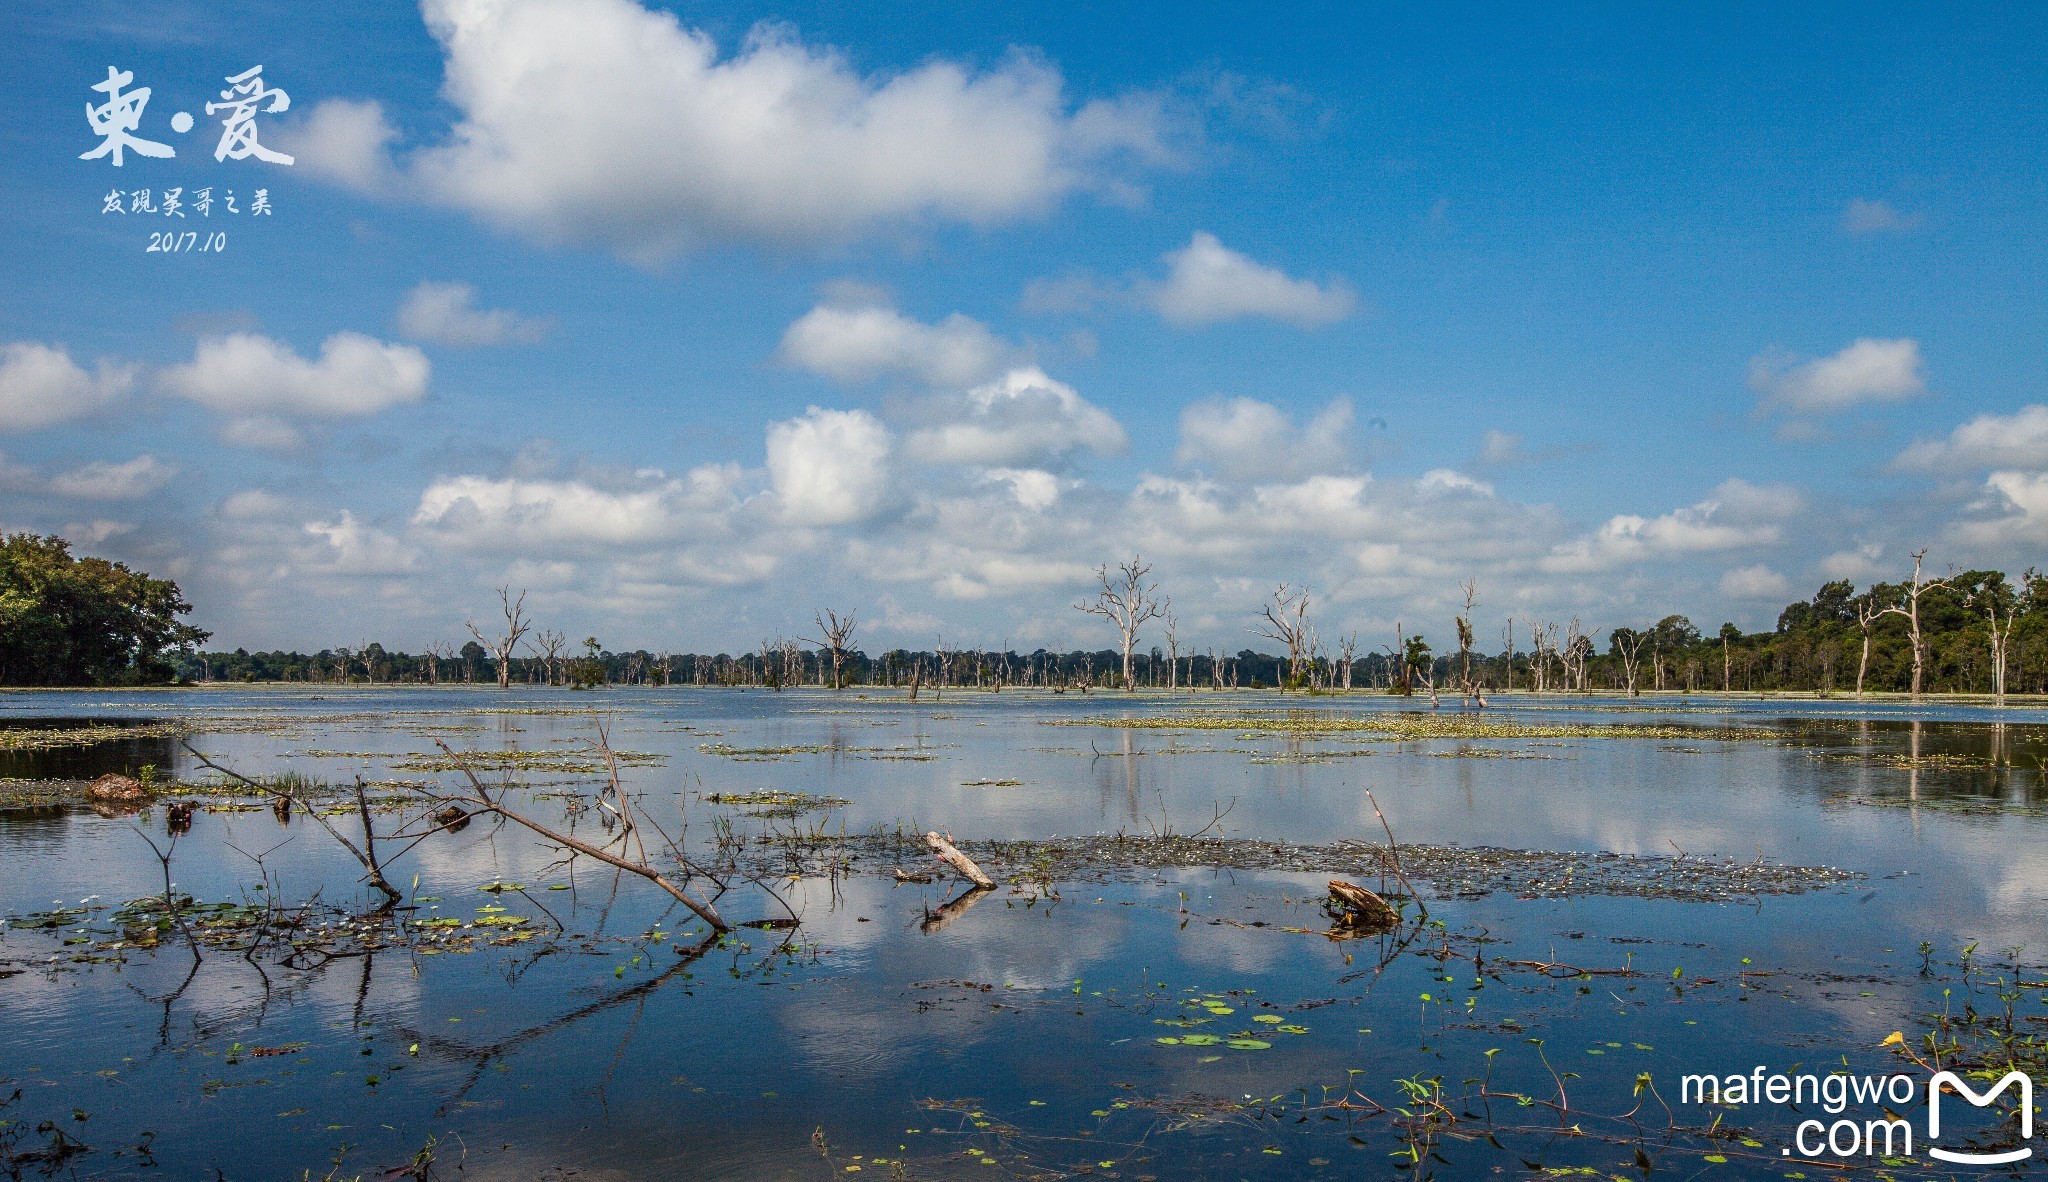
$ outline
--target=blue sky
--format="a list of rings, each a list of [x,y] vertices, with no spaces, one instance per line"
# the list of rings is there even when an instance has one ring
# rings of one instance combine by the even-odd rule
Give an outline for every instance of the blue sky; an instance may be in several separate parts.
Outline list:
[[[260,646],[453,639],[504,583],[528,587],[545,623],[626,646],[733,647],[800,630],[818,605],[862,608],[875,644],[1102,642],[1071,608],[1096,563],[1143,551],[1197,643],[1239,646],[1246,618],[1275,581],[1309,584],[1326,634],[1445,628],[1459,581],[1480,580],[1482,614],[1640,624],[1672,610],[1759,628],[1825,578],[1896,579],[1921,545],[1936,565],[2026,567],[2048,551],[2048,253],[2043,247],[2048,11],[2017,6],[1360,9],[1356,6],[649,6],[626,0],[437,0],[411,5],[29,4],[8,63],[0,274],[0,527],[50,531],[182,581],[221,643]],[[174,145],[176,159],[77,160],[97,143],[82,111],[111,64],[153,89],[138,134]],[[256,117],[260,137],[298,162],[212,159],[220,80],[258,63],[291,109]],[[270,219],[100,213],[109,189],[268,189]],[[226,252],[146,253],[149,232],[226,231]]]

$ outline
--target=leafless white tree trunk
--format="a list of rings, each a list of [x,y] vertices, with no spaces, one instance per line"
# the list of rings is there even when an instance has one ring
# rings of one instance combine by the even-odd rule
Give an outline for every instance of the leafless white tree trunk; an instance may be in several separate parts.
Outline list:
[[[1348,692],[1353,688],[1353,667],[1356,661],[1357,643],[1357,634],[1354,632],[1340,639],[1339,658],[1342,664],[1341,684],[1343,689]]]
[[[1640,649],[1648,638],[1647,634],[1626,627],[1613,630],[1612,637],[1617,653],[1622,657],[1626,692],[1631,697],[1640,696],[1637,681]]]
[[[1288,649],[1288,681],[1295,681],[1302,677],[1304,663],[1313,639],[1313,629],[1308,617],[1310,599],[1307,587],[1296,590],[1283,583],[1275,589],[1271,602],[1262,606],[1260,621],[1247,629],[1250,633],[1281,643]]]
[[[566,635],[558,630],[542,630],[535,632],[531,646],[541,658],[548,686],[553,686],[559,683],[558,675],[560,655],[566,643]]]
[[[1472,651],[1475,638],[1471,622],[1472,614],[1477,605],[1477,579],[1468,581],[1461,586],[1464,599],[1463,611],[1455,617],[1456,632],[1460,648],[1462,695],[1468,699],[1479,697],[1479,689],[1472,677]],[[1483,698],[1479,698],[1480,705],[1484,705]]]
[[[1896,604],[1883,608],[1879,614],[1896,614],[1908,619],[1913,662],[1912,667],[1911,694],[1913,702],[1918,703],[1922,696],[1925,651],[1918,614],[1918,602],[1921,595],[1927,590],[1948,585],[1948,579],[1923,580],[1922,569],[1926,548],[1913,552],[1914,571],[1911,583],[1906,588],[1906,604],[1902,606]]]
[[[1167,689],[1171,692],[1177,690],[1180,653],[1177,641],[1177,618],[1171,613],[1171,602],[1169,597],[1165,602],[1166,611],[1165,620],[1165,632],[1168,651],[1169,673]]]
[[[474,621],[465,622],[468,629],[478,642],[492,652],[497,668],[498,688],[509,689],[511,669],[510,662],[518,645],[531,628],[531,622],[523,616],[524,590],[516,599],[511,596],[508,586],[499,589],[505,623],[503,634],[489,639]]]
[[[1105,618],[1117,629],[1121,644],[1124,690],[1135,691],[1133,654],[1140,628],[1146,621],[1164,616],[1167,602],[1157,595],[1157,585],[1143,582],[1152,568],[1135,555],[1130,561],[1119,564],[1117,576],[1113,579],[1106,563],[1097,568],[1101,589],[1093,600],[1087,600],[1074,604],[1075,610]]]
[[[857,613],[850,611],[842,617],[829,608],[818,612],[815,619],[822,638],[809,641],[828,650],[833,670],[832,687],[836,690],[844,688],[844,661],[852,650],[852,642],[857,624]]]
[[[2002,629],[1999,620],[2000,598],[1995,587],[1982,596],[1987,613],[1989,626],[1989,638],[1996,704],[2001,707],[2005,705],[2008,646],[2014,622],[2014,607],[2006,603],[2004,623]]]

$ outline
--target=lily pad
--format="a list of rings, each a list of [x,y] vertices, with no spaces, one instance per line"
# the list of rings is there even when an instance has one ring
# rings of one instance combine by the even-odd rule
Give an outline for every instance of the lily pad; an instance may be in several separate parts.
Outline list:
[[[1232,1049],[1254,1051],[1259,1051],[1271,1049],[1272,1043],[1263,1040],[1251,1038],[1234,1038],[1228,1040],[1226,1045]]]

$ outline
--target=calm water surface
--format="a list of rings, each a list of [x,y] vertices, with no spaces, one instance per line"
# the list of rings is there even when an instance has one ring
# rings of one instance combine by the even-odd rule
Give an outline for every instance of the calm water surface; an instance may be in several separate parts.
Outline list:
[[[114,904],[162,891],[162,811],[114,819],[72,806],[0,812],[0,1027],[0,1091],[18,1152],[45,1145],[44,1120],[92,1148],[62,1165],[78,1175],[184,1178],[381,1177],[433,1142],[437,1176],[469,1178],[985,1177],[1248,1178],[1643,1176],[1634,1142],[1557,1134],[1555,1111],[1510,1100],[1449,1102],[1458,1119],[1433,1125],[1370,1111],[1490,1074],[1490,1086],[1609,1116],[1637,1106],[1642,1072],[1676,1111],[1637,1121],[1741,1128],[1725,1145],[1649,1137],[1655,1172],[1714,1177],[1797,1176],[1779,1157],[1802,1113],[1680,1105],[1681,1073],[1897,1068],[1879,1043],[1975,986],[1954,977],[1963,946],[1985,964],[2034,964],[2048,944],[2047,716],[2035,711],[1728,700],[1501,700],[1487,719],[1552,723],[1663,723],[1700,730],[1700,738],[1389,741],[1045,724],[1190,709],[1277,710],[1303,704],[1254,693],[1172,699],[953,693],[914,704],[848,692],[372,690],[22,694],[0,697],[0,726],[171,719],[191,725],[198,748],[242,773],[426,781],[436,774],[397,766],[437,748],[577,750],[606,719],[615,749],[654,756],[626,778],[701,844],[723,815],[748,832],[794,826],[943,828],[964,839],[1193,831],[1224,809],[1227,835],[1307,843],[1382,838],[1364,789],[1371,788],[1403,841],[1839,866],[1864,877],[1818,892],[1717,904],[1641,898],[1520,899],[1506,893],[1433,900],[1433,927],[1381,965],[1381,942],[1324,939],[1318,875],[1191,870],[987,897],[937,931],[919,922],[949,889],[869,875],[779,883],[804,923],[781,954],[782,933],[746,929],[725,948],[686,958],[692,918],[639,881],[563,867],[532,837],[480,826],[423,843],[390,869],[424,914],[465,917],[499,904],[545,928],[544,905],[575,935],[454,955],[396,948],[300,970],[216,950],[197,968],[179,947],[77,963],[77,934],[24,928],[22,918],[87,899]],[[173,857],[177,889],[205,900],[249,900],[262,863],[282,897],[363,903],[355,865],[304,818],[283,827],[266,811],[202,813]],[[203,774],[173,740],[122,740],[80,749],[0,755],[0,778],[77,778],[152,764],[173,778]],[[844,798],[835,811],[769,823],[699,799],[765,788]],[[1475,974],[1473,954],[1641,975]],[[759,892],[738,888],[721,904],[736,921],[781,915]],[[1157,1041],[1201,1032],[1260,1035],[1267,1050]],[[1363,696],[1305,703],[1320,713],[1419,708]],[[587,775],[523,774],[543,792],[589,791]],[[1728,727],[1772,730],[1771,741],[1714,739]],[[480,893],[493,880],[531,885],[529,896]]]

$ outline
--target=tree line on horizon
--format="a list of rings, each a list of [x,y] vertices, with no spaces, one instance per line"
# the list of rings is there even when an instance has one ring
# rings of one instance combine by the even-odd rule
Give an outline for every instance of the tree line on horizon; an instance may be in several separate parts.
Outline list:
[[[469,641],[406,652],[371,641],[307,651],[200,650],[210,634],[176,619],[193,610],[175,584],[102,559],[74,557],[61,537],[0,534],[0,684],[19,686],[158,684],[175,681],[758,687],[830,686],[1085,690],[1156,688],[1353,690],[1470,697],[1515,690],[1640,693],[1644,691],[2048,693],[2048,576],[2029,568],[2017,581],[1994,569],[1925,576],[1917,553],[1912,579],[1858,589],[1847,579],[1824,584],[1810,599],[1786,605],[1772,631],[1747,634],[1731,622],[1707,633],[1682,614],[1608,629],[1604,652],[1580,621],[1508,616],[1491,645],[1477,636],[1477,586],[1469,582],[1442,644],[1398,624],[1385,643],[1363,646],[1356,632],[1326,641],[1317,629],[1308,589],[1279,585],[1246,629],[1285,651],[1197,649],[1182,642],[1171,606],[1140,559],[1098,569],[1099,590],[1074,608],[1113,627],[1117,645],[1097,650],[995,650],[961,645],[868,652],[857,644],[858,614],[820,610],[812,638],[770,638],[749,652],[612,651],[593,636],[572,645],[560,631],[539,629],[509,587],[500,591],[503,620],[487,627],[468,621]]]

